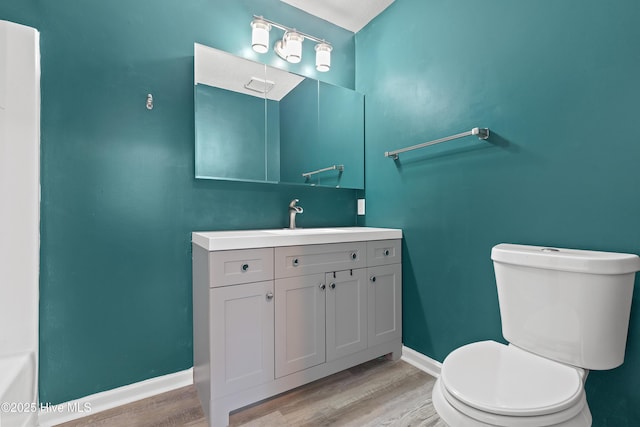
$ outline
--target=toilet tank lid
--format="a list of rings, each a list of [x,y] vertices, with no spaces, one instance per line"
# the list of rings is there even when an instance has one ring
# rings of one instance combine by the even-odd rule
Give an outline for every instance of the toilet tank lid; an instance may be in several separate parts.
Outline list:
[[[537,268],[594,274],[625,274],[640,271],[640,257],[634,254],[606,252],[524,245],[501,243],[492,248],[491,257],[493,261],[504,263]]]

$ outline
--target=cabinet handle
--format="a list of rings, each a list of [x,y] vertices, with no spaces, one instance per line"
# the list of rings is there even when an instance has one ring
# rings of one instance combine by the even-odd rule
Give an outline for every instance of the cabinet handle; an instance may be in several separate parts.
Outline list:
[[[326,289],[326,285],[323,283],[322,282],[319,286],[320,289],[324,291]]]
[[[390,252],[388,249],[385,249],[383,253],[384,255],[385,256],[389,256]]]
[[[296,258],[292,260],[294,261],[292,262],[294,267],[297,267],[299,264],[299,260],[300,259]]]
[[[248,271],[249,267],[250,266],[246,263],[244,264],[242,264],[241,268],[243,272],[244,272]]]
[[[376,278],[375,276],[371,276],[370,279],[370,281],[375,283],[376,282]]]
[[[351,259],[355,261],[357,258],[357,254],[356,252],[352,252],[351,255]]]
[[[269,291],[266,295],[266,298],[269,300],[273,299],[274,295],[273,292]]]
[[[336,284],[335,283],[331,283],[330,285],[331,289],[335,289],[336,288]]]

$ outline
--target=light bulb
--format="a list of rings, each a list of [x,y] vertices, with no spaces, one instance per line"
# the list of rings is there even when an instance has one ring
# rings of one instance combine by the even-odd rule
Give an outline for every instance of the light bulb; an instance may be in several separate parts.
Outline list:
[[[267,53],[269,46],[269,32],[271,28],[271,25],[263,20],[256,17],[251,23],[252,29],[252,46],[253,50],[259,53]]]
[[[284,35],[283,44],[285,58],[288,62],[293,63],[298,63],[301,61],[302,51],[302,43],[304,39],[302,35],[294,31],[290,31]]]
[[[330,70],[331,62],[331,56],[332,46],[326,43],[320,43],[315,46],[316,56],[316,69],[320,72],[326,72]]]

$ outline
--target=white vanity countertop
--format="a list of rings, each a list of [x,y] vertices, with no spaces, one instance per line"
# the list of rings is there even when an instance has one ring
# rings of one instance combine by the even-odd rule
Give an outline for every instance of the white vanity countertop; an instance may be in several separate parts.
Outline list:
[[[395,229],[364,227],[337,227],[333,228],[301,228],[292,230],[288,229],[253,230],[226,231],[192,232],[192,243],[210,251],[244,249],[285,246],[338,243],[360,241],[395,239],[402,239],[402,229]]]

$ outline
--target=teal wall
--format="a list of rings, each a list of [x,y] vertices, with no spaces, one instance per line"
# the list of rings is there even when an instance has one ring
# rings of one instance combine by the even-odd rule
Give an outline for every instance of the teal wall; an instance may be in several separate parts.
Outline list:
[[[493,245],[503,242],[640,253],[640,147],[638,134],[640,87],[640,4],[635,0],[544,0],[540,1],[476,0],[398,0],[356,36],[356,89],[366,95],[366,225],[396,227],[404,229],[404,344],[440,361],[454,348],[480,339],[502,339],[490,250]],[[596,426],[640,426],[640,300],[636,282],[625,364],[615,370],[590,373],[586,390]],[[401,155],[398,163],[383,156],[383,152],[470,130],[475,127],[489,127],[493,134],[487,143],[471,137]]]
[[[356,191],[345,190],[194,180],[194,115],[193,42],[198,42],[255,59],[269,58],[270,64],[282,64],[272,56],[258,58],[250,49],[250,22],[254,13],[329,39],[334,43],[333,71],[316,76],[312,43],[306,43],[303,61],[289,69],[336,84],[354,88],[354,35],[275,0],[176,1],[162,0],[91,0],[73,1],[1,0],[0,18],[36,27],[41,33],[42,85],[42,195],[40,321],[40,401],[56,403],[192,367],[191,272],[190,235],[191,230],[274,228],[287,226],[287,204],[294,196],[306,210],[297,222],[302,227],[356,224]],[[147,93],[153,93],[155,108],[149,112],[145,107]]]

